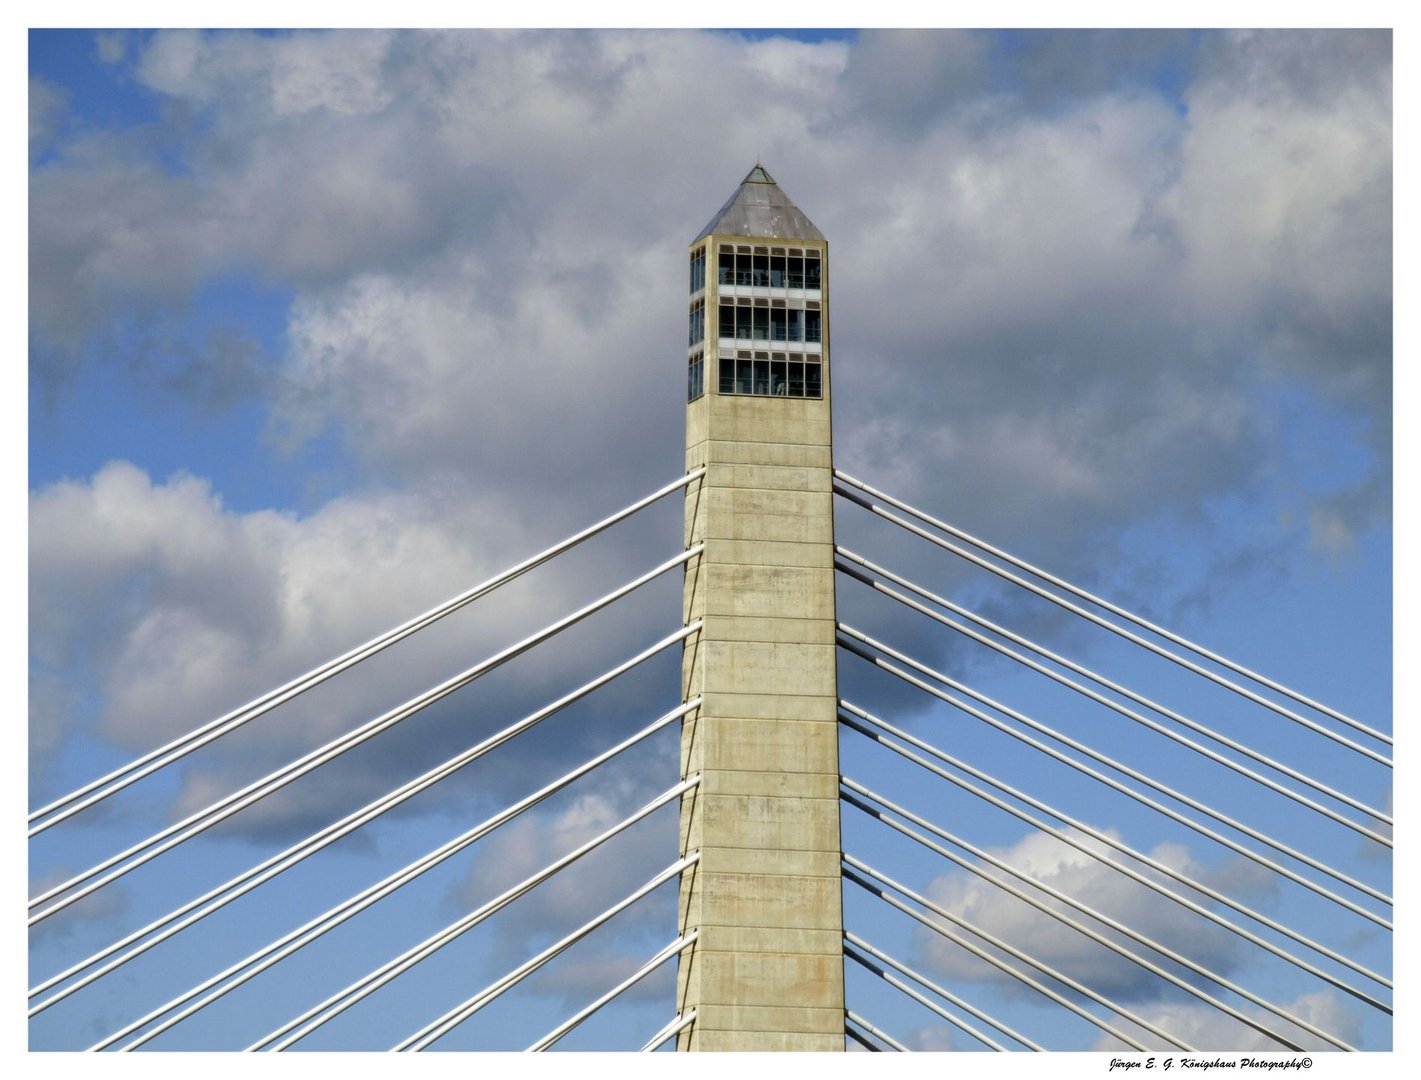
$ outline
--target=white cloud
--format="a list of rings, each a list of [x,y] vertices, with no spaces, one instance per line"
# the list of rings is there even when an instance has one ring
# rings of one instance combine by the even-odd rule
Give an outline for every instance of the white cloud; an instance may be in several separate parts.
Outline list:
[[[680,465],[682,247],[758,153],[833,242],[838,453],[841,465],[925,506],[965,508],[967,526],[1009,546],[1030,534],[1033,557],[1072,577],[1111,565],[1119,529],[1171,512],[1207,531],[1207,507],[1223,493],[1256,497],[1265,477],[1289,466],[1253,407],[1257,381],[1287,370],[1388,431],[1389,261],[1375,250],[1389,236],[1389,75],[1376,69],[1376,34],[1217,38],[1183,91],[1187,112],[1135,75],[1180,43],[1170,36],[1074,38],[1044,69],[1000,59],[982,36],[923,33],[815,45],[690,32],[202,34],[173,30],[108,58],[176,108],[160,125],[180,152],[178,168],[145,130],[76,132],[36,169],[31,186],[31,308],[40,388],[50,362],[72,375],[119,315],[182,303],[209,282],[246,273],[293,290],[280,355],[240,357],[239,388],[197,376],[227,353],[205,346],[171,387],[199,408],[256,393],[296,468],[306,440],[334,432],[371,483],[308,514],[230,513],[197,477],[158,483],[123,465],[36,492],[32,513],[37,749],[54,748],[95,694],[106,735],[136,747],[234,703],[472,579],[666,480]],[[1358,487],[1312,500],[1315,542],[1338,551],[1387,508],[1387,454]],[[1263,539],[1210,538],[1214,572],[1231,573]],[[904,88],[924,78],[954,102],[916,102]],[[1321,312],[1337,334],[1305,333]]]
[[[138,62],[137,75],[148,87],[170,96],[205,104],[234,90],[257,94],[262,106],[278,117],[318,110],[344,115],[377,113],[390,103],[390,91],[382,85],[382,71],[395,35],[381,31],[350,31],[337,34],[301,34],[273,38],[242,32],[217,35],[181,30],[155,35]]]
[[[1071,577],[1111,567],[1119,530],[1170,513],[1204,531],[1221,494],[1257,498],[1266,479],[1291,466],[1256,410],[1255,386],[1281,372],[1303,379],[1359,416],[1382,452],[1360,482],[1309,500],[1313,543],[1339,552],[1388,509],[1390,84],[1386,35],[1239,35],[1211,38],[1176,104],[1137,74],[1181,43],[1173,36],[1078,36],[1055,52],[1044,37],[1026,46],[1046,67],[1002,59],[982,35],[918,33],[815,45],[690,32],[203,34],[173,30],[108,59],[201,124],[161,121],[181,167],[144,130],[76,132],[36,169],[31,186],[31,309],[40,387],[50,362],[72,374],[117,316],[177,303],[231,274],[252,274],[294,293],[280,355],[239,358],[238,387],[187,371],[167,384],[200,408],[255,393],[296,466],[306,440],[333,432],[369,476],[407,490],[360,490],[307,516],[227,513],[197,478],[158,485],[121,468],[38,493],[34,513],[36,649],[51,674],[82,657],[95,664],[107,732],[132,744],[157,710],[195,716],[226,705],[245,682],[346,641],[438,593],[434,583],[475,576],[542,524],[569,530],[674,474],[680,454],[682,246],[758,152],[832,241],[839,462],[926,507],[965,507],[968,527],[1007,545],[1030,534],[1034,557]],[[1261,563],[1248,552],[1276,539],[1204,537],[1218,573]],[[74,696],[38,693],[51,733]],[[916,103],[904,88],[926,80],[953,103]],[[228,350],[202,347],[192,365],[215,370]]]
[[[941,1026],[919,1029],[908,1034],[905,1040],[905,1045],[915,1052],[943,1052],[957,1049],[955,1036],[949,1026]]]
[[[869,34],[857,45],[759,41],[690,32],[154,35],[136,65],[150,89],[204,111],[181,173],[162,166],[134,139],[78,140],[37,178],[33,195],[33,321],[40,338],[68,347],[126,302],[179,303],[201,280],[249,270],[297,289],[272,410],[281,429],[297,437],[335,430],[376,475],[479,469],[481,484],[578,486],[611,461],[654,483],[653,461],[676,456],[677,412],[641,403],[679,398],[681,246],[758,153],[834,243],[836,382],[844,462],[878,476],[913,458],[902,494],[979,508],[977,526],[1010,541],[1043,511],[1052,513],[1062,569],[1096,563],[1102,531],[1172,508],[1187,514],[1222,490],[1246,488],[1274,464],[1250,396],[1258,378],[1298,373],[1370,416],[1384,439],[1389,343],[1389,81],[1377,75],[1334,80],[1318,93],[1295,74],[1350,48],[1354,38],[1280,34],[1220,39],[1184,93],[1187,112],[1139,79],[1140,64],[1182,46],[1170,35],[1077,36],[1073,64],[1040,41],[1045,69],[994,57],[1010,77],[994,84],[987,38],[956,33]],[[871,123],[898,93],[869,69],[922,90],[924,77],[956,106],[923,108],[905,127]],[[1334,508],[1374,522],[1379,486],[1367,506]],[[1057,95],[1054,108],[1039,108],[1044,70]],[[714,96],[689,72],[716,72]],[[707,162],[671,173],[667,161]]]
[[[105,64],[117,64],[125,60],[128,54],[130,41],[129,35],[122,31],[96,32],[95,37],[96,52],[101,62]]]
[[[558,538],[529,536],[504,509],[461,486],[435,485],[411,492],[372,491],[331,501],[311,516],[227,510],[204,482],[181,474],[159,485],[131,464],[114,461],[88,482],[64,481],[31,497],[31,646],[39,691],[32,700],[32,748],[53,754],[85,713],[81,696],[59,674],[83,669],[97,682],[99,731],[131,751],[147,750],[456,594]],[[231,788],[253,759],[273,766],[447,677],[647,568],[648,537],[623,531],[621,551],[601,553],[591,581],[586,563],[550,567],[522,588],[513,585],[450,621],[453,628],[422,631],[420,649],[377,658],[317,692],[319,706],[286,705],[280,719],[260,720],[244,749],[234,754],[235,774],[219,763],[189,777],[182,805],[191,810]],[[546,700],[587,665],[585,642],[545,656],[537,694]],[[618,659],[670,629],[672,607],[661,630],[647,627],[639,608],[619,617],[626,635],[611,634],[599,648],[619,647]],[[362,780],[370,796],[395,786],[378,770]]]
[[[1209,1007],[1193,1003],[1177,1002],[1146,1006],[1138,1010],[1141,1016],[1200,1050],[1224,1052],[1275,1052],[1285,1049],[1278,1042],[1252,1027]],[[1331,993],[1315,992],[1277,1003],[1283,1010],[1355,1046],[1359,1028],[1356,1015],[1340,998]],[[1261,1009],[1249,1006],[1242,1010],[1269,1029],[1312,1052],[1337,1049],[1314,1035]],[[1112,1022],[1150,1046],[1160,1046],[1160,1038],[1117,1016]],[[1102,1037],[1092,1049],[1101,1052],[1128,1049],[1118,1040],[1108,1035]]]
[[[1098,858],[1043,833],[1031,833],[1010,848],[991,852],[1029,877],[1052,887],[1103,914],[1223,975],[1232,970],[1241,958],[1237,940],[1193,913],[1122,875],[1109,864],[1117,858],[1103,843],[1081,837]],[[1135,998],[1156,996],[1162,986],[1158,976],[973,874],[961,870],[934,880],[925,893],[946,909],[1052,967],[1109,996]],[[931,965],[956,977],[986,981],[1011,989],[1016,980],[938,935],[924,931],[918,936]],[[1145,958],[1158,962],[1158,955],[1084,916],[1057,899],[1036,895],[1050,909],[1068,915]],[[1179,845],[1161,844],[1147,853],[1158,862],[1197,878],[1208,876]],[[1143,871],[1163,883],[1169,880],[1153,871]]]

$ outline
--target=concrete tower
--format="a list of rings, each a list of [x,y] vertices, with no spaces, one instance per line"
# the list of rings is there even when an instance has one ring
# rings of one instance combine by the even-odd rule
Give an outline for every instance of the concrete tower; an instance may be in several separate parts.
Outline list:
[[[695,1022],[677,1037],[680,1050],[843,1050],[844,1016],[837,741],[827,241],[758,163],[691,245],[686,468],[707,467],[705,478],[686,489],[686,545],[705,541],[704,553],[686,566],[684,619],[703,618],[703,628],[684,645],[683,698],[704,697],[682,726],[682,773],[702,775],[700,786],[682,800],[681,852],[700,851],[700,862],[682,875],[680,928],[699,928],[700,938],[679,960],[678,1011],[696,1010]]]

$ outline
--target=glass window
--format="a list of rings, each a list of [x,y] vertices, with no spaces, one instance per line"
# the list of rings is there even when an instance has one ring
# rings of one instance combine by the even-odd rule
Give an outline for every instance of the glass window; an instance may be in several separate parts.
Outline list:
[[[719,336],[723,338],[733,338],[735,334],[735,307],[731,304],[721,304],[719,310]]]
[[[688,401],[693,401],[704,394],[704,359],[703,355],[697,355],[688,367]]]
[[[817,399],[822,397],[822,364],[818,360],[787,357],[783,352],[743,354],[737,358],[719,357],[718,386],[720,394]],[[691,374],[688,392],[691,400],[705,392],[703,372]],[[702,359],[698,356],[692,363],[693,368]]]
[[[806,257],[805,264],[805,289],[821,289],[820,272],[820,259],[816,255]]]
[[[786,256],[782,254],[775,254],[771,256],[770,271],[770,283],[772,287],[777,288],[786,287]]]
[[[752,309],[748,307],[736,307],[736,314],[737,338],[747,340],[751,339],[752,327]]]
[[[769,256],[765,254],[757,254],[752,257],[753,261],[752,266],[753,277],[752,284],[756,286],[764,287],[769,285]]]
[[[809,342],[819,342],[821,338],[821,312],[816,310],[805,311],[805,340]]]
[[[733,252],[721,251],[718,260],[718,284],[723,285],[729,285],[734,284],[735,266],[735,257]]]
[[[804,258],[797,256],[792,256],[787,259],[787,288],[802,289],[804,285]]]
[[[788,341],[788,312],[784,309],[770,309],[770,335],[772,341]]]
[[[689,314],[688,346],[693,346],[704,340],[704,303],[701,299],[692,304]]]
[[[767,341],[769,337],[769,312],[767,308],[757,307],[753,309],[753,338]]]
[[[768,395],[770,391],[770,362],[766,360],[754,360],[754,393],[758,395]]]

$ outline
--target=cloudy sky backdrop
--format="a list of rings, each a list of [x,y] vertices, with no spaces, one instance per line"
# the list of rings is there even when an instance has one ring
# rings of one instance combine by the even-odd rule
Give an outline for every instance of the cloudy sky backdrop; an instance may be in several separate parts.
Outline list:
[[[672,479],[682,470],[686,245],[758,158],[830,240],[837,465],[1383,728],[1390,725],[1392,406],[1391,36],[1384,32],[503,32],[69,32],[29,37],[30,805],[39,804],[456,592]],[[680,510],[669,504],[368,670],[355,673],[32,847],[32,887],[52,883],[463,667],[676,552]],[[572,635],[245,817],[183,863],[141,873],[34,933],[33,982],[175,905],[174,879],[214,883],[416,773],[677,627],[675,575]],[[426,805],[410,804],[373,839],[338,854],[285,902],[309,915],[675,706],[673,657],[606,692]],[[671,733],[429,885],[429,927],[440,925],[619,818],[675,781]],[[530,953],[540,926],[596,912],[675,857],[672,817],[661,815],[640,842],[617,847],[456,961],[489,979]],[[86,991],[34,1023],[33,1046],[81,1047],[194,981],[177,944],[114,989]],[[675,900],[540,982],[525,1043],[667,941]],[[1058,620],[888,537],[843,507],[842,541],[1043,633]],[[843,584],[844,604],[861,624],[942,667],[1009,685],[1008,673]],[[454,1002],[436,973],[342,1043],[385,1047]],[[984,841],[1078,883],[1098,871],[1017,824],[996,825]],[[281,910],[236,916],[188,953],[238,956],[289,927]],[[1389,1045],[1389,1029],[1334,993],[1309,989],[1298,1004],[1373,1049]],[[225,1019],[252,1039],[311,1001],[291,986],[232,1007]],[[626,1031],[589,1032],[586,1045],[628,1045],[671,1015],[665,978],[627,1006]],[[903,929],[903,954],[1013,1002],[987,975]],[[1186,1027],[1215,1022],[1114,971],[1100,979]],[[932,710],[844,662],[846,677],[932,731]],[[942,865],[922,876],[942,902],[971,910],[980,888]],[[1233,865],[1144,831],[1138,843],[1223,875]],[[882,1023],[928,1048],[951,1040],[924,1013]],[[370,964],[351,958],[347,980],[413,940],[382,929]],[[196,1020],[170,1046],[206,1046],[226,1028]],[[1360,798],[1386,805],[1385,783],[1342,773]],[[1231,942],[1204,946],[1222,968],[1242,966]],[[1352,845],[1346,854],[1376,880],[1387,868]],[[1097,1033],[1069,1028],[1062,1048],[1090,1048]],[[1102,811],[1095,824],[1131,832],[1130,818]],[[518,1027],[507,1016],[484,1026],[486,1039]]]

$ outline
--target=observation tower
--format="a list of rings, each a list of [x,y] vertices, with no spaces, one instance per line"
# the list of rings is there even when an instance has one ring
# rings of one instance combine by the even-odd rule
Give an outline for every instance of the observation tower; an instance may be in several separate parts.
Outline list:
[[[841,1051],[845,1047],[841,894],[827,240],[758,163],[690,246],[686,470],[707,470],[685,493],[685,543],[705,550],[686,565],[683,617],[704,623],[683,647],[683,700],[703,699],[682,723],[681,775],[702,775],[700,785],[682,798],[681,854],[700,851],[700,861],[682,874],[679,913],[681,933],[697,929],[700,937],[679,957],[677,1013],[696,1017],[677,1038],[680,1050]]]

